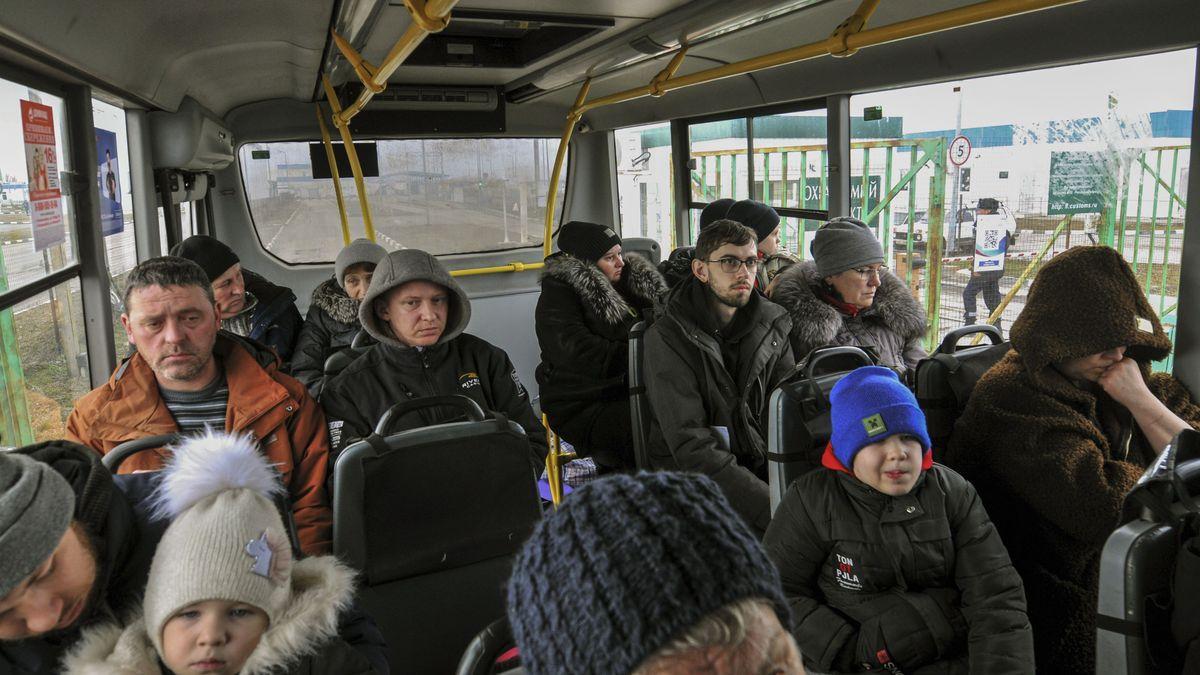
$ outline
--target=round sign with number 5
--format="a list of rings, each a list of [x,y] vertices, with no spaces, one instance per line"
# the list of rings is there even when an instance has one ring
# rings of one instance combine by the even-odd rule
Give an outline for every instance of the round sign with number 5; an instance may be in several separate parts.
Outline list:
[[[969,139],[963,135],[959,135],[953,139],[948,149],[949,159],[955,166],[962,166],[967,162],[971,154],[971,145]]]

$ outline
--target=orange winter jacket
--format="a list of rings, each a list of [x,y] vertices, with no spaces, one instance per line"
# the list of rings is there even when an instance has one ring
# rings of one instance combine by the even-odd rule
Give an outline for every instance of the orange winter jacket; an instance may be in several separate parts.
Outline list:
[[[226,414],[226,431],[249,434],[270,460],[276,464],[289,493],[301,548],[309,556],[331,552],[331,511],[324,487],[328,471],[329,446],[325,419],[320,407],[297,380],[279,371],[278,358],[267,349],[222,331],[217,337],[214,352],[224,369],[229,389],[229,399]],[[79,399],[67,422],[68,438],[105,454],[123,442],[142,437],[178,432],[177,423],[161,398],[154,374],[146,360],[136,353],[121,364],[107,383]],[[136,454],[121,464],[120,473],[161,469],[167,454],[160,449]]]

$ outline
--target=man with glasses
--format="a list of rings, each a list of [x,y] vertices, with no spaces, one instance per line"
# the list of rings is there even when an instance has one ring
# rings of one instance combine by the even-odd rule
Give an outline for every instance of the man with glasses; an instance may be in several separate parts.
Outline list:
[[[766,474],[765,411],[770,392],[792,372],[794,363],[788,339],[791,322],[786,312],[753,290],[759,261],[755,231],[731,220],[721,220],[700,231],[690,275],[667,294],[661,314],[646,336],[647,391],[653,414],[649,443],[650,461],[654,467],[703,473],[714,479],[742,518],[761,535],[771,519]]]

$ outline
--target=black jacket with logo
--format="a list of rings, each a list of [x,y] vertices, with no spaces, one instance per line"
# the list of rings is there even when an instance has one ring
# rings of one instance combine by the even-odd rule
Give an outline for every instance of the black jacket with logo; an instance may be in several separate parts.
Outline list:
[[[811,472],[793,483],[780,504],[763,542],[778,570],[794,617],[794,634],[809,666],[819,671],[884,670],[888,660],[905,673],[1032,674],[1033,644],[1022,583],[973,486],[955,472],[936,464],[922,474],[908,495],[893,497],[880,493],[845,471],[828,468]]]
[[[700,472],[714,479],[746,523],[761,534],[770,520],[769,494],[766,480],[766,409],[770,392],[792,373],[794,366],[788,335],[791,322],[785,310],[755,293],[721,336],[711,328],[705,288],[694,276],[670,290],[660,317],[646,333],[644,358],[647,390],[653,414],[649,438],[649,456],[654,468]]]
[[[320,400],[330,426],[332,453],[330,462],[332,467],[338,453],[354,439],[369,436],[387,409],[400,402],[424,397],[460,394],[471,398],[485,410],[502,413],[525,429],[532,450],[540,462],[546,455],[545,431],[533,412],[527,391],[521,383],[509,358],[503,350],[475,336],[464,333],[452,339],[423,349],[375,344],[326,385]],[[396,420],[389,432],[460,420],[461,410],[442,407],[421,409]]]

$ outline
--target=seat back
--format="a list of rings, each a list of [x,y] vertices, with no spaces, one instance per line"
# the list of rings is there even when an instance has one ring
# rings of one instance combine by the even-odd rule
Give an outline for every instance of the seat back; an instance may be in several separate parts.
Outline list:
[[[957,419],[965,408],[972,390],[980,378],[1011,349],[1011,345],[1004,341],[998,328],[987,324],[966,326],[950,331],[932,355],[920,361],[915,369],[914,388],[918,403],[925,414],[935,460],[941,460]],[[970,336],[980,336],[988,338],[989,344],[974,346],[958,346],[963,339]]]
[[[1185,514],[1197,508],[1192,496],[1200,492],[1200,453],[1200,433],[1189,429],[1180,433],[1147,471],[1127,499],[1130,504],[1144,507],[1140,517],[1119,528],[1109,536],[1102,551],[1097,616],[1096,664],[1098,673],[1121,675],[1145,675],[1180,671],[1181,657],[1172,638],[1169,609],[1173,604],[1172,587],[1179,548],[1181,522]]]
[[[645,321],[639,321],[630,328],[628,348],[628,375],[629,397],[631,409],[631,426],[633,433],[634,453],[636,468],[646,470],[650,470],[648,443],[650,424],[650,409],[645,384],[645,376],[643,365],[644,337],[649,324]]]
[[[835,384],[853,369],[864,366],[874,365],[875,361],[866,351],[851,346],[817,348],[807,356],[804,370],[798,378],[783,384],[771,394],[768,406],[768,477],[772,512],[777,508],[791,482],[812,470],[820,467],[821,457],[831,435],[829,408],[829,394]]]
[[[622,238],[621,244],[623,253],[634,253],[642,256],[655,265],[659,263],[662,257],[661,246],[655,239],[642,237]]]
[[[101,461],[110,473],[116,474],[121,464],[126,459],[141,451],[160,448],[174,443],[181,439],[181,435],[177,433],[170,433],[139,438],[121,443],[102,456]]]
[[[465,650],[456,670],[456,675],[492,675],[497,672],[511,673],[519,669],[519,659],[514,656],[511,668],[496,662],[503,656],[506,662],[510,662],[505,654],[515,649],[515,644],[507,617],[503,617],[493,622],[475,636]],[[500,671],[496,669],[500,665]]]
[[[334,469],[334,552],[362,572],[359,603],[378,623],[389,646],[390,661],[414,672],[453,672],[465,647],[480,628],[505,613],[505,589],[513,556],[542,513],[527,438],[519,425],[501,416],[486,420],[468,409],[475,403],[461,396],[418,399],[393,408],[392,418],[399,418],[416,407],[450,405],[449,399],[462,399],[469,420],[409,430],[385,437],[377,433],[353,444],[338,457]]]
[[[332,354],[327,358],[323,366],[324,377],[327,382],[338,374],[367,350],[375,342],[365,330],[360,329],[352,341],[350,346]]]

